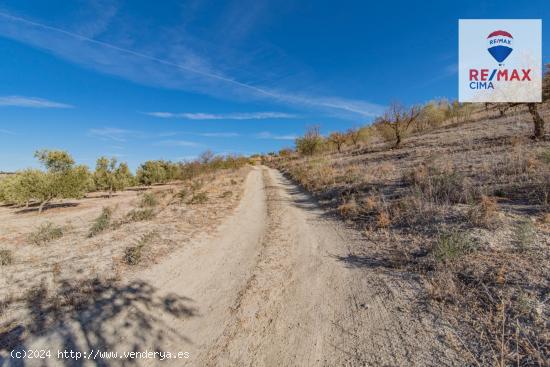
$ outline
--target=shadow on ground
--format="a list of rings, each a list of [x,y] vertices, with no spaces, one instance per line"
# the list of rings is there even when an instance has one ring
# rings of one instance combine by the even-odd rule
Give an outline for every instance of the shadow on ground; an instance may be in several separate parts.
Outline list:
[[[53,365],[78,366],[83,365],[83,360],[66,359],[60,360],[56,359],[58,349],[84,353],[93,350],[126,352],[137,351],[164,351],[163,346],[169,339],[178,338],[188,344],[192,341],[179,331],[172,328],[169,320],[176,318],[180,319],[198,316],[196,309],[190,305],[194,302],[190,298],[174,295],[159,295],[154,287],[142,281],[135,281],[128,284],[121,285],[116,282],[95,279],[82,282],[61,282],[55,294],[51,293],[44,284],[36,288],[19,300],[27,313],[27,322],[21,323],[12,321],[2,325],[0,336],[0,366]],[[40,362],[30,359],[10,359],[11,350],[22,351],[29,349],[50,349],[54,358]],[[85,363],[98,366],[134,364],[135,360],[115,360],[98,358]]]

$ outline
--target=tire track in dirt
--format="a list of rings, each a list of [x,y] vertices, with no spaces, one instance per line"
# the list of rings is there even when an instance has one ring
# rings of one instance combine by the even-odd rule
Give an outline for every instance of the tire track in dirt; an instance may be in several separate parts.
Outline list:
[[[185,298],[196,311],[195,316],[182,318],[159,309],[143,310],[151,330],[161,329],[162,338],[153,339],[143,330],[125,330],[125,315],[131,315],[131,310],[101,326],[111,338],[108,344],[119,349],[189,351],[192,357],[187,360],[165,360],[162,365],[224,366],[462,366],[460,355],[449,346],[442,334],[446,328],[415,303],[421,289],[416,281],[397,271],[366,261],[360,264],[348,261],[370,245],[362,234],[348,229],[338,220],[328,218],[311,197],[281,175],[278,171],[264,167],[254,167],[247,179],[245,192],[237,210],[213,233],[195,241],[165,261],[137,275],[139,279],[154,288],[160,296]],[[136,365],[158,365],[158,360],[135,360]],[[126,365],[118,361],[109,361],[104,365]],[[75,340],[75,345],[85,346],[85,342]]]

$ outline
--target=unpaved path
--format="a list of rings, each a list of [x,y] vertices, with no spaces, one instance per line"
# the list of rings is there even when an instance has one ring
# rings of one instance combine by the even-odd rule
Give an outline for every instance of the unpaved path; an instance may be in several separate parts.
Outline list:
[[[84,352],[91,350],[190,352],[190,358],[165,360],[162,365],[226,366],[408,366],[463,365],[456,352],[448,345],[450,338],[444,326],[417,304],[415,294],[420,291],[415,281],[366,259],[357,259],[353,254],[357,246],[365,246],[364,239],[335,220],[326,217],[310,198],[277,171],[257,166],[248,176],[244,196],[238,208],[216,231],[184,247],[164,262],[138,274],[124,287],[111,290],[97,311],[82,312],[67,325],[29,343],[26,348],[47,347],[53,350],[70,348]],[[92,362],[86,359],[85,364],[114,365],[124,361],[102,357]],[[135,359],[139,365],[159,365],[158,359]]]

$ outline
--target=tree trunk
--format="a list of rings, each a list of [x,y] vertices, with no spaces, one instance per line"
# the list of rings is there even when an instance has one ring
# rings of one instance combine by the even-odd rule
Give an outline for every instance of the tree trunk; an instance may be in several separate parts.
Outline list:
[[[545,133],[544,130],[544,121],[540,115],[538,111],[537,107],[535,103],[528,103],[528,110],[532,117],[534,125],[534,133],[533,138],[535,139],[539,139],[543,138]]]
[[[38,214],[41,214],[45,205],[48,202],[44,201],[40,203],[38,212],[40,213]]]
[[[401,140],[401,136],[398,132],[396,135],[396,139],[395,148],[398,148],[400,146]]]

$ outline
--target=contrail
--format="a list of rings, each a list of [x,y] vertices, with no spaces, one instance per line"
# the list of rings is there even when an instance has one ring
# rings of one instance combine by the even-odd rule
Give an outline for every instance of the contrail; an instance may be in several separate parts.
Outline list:
[[[15,21],[23,23],[44,29],[56,32],[84,41],[95,44],[121,52],[166,65],[174,67],[209,78],[219,80],[225,82],[260,93],[264,95],[279,99],[283,98],[283,96],[252,85],[247,84],[242,82],[213,73],[207,72],[159,58],[152,56],[143,53],[91,38],[59,28],[33,21],[6,13],[0,11],[0,16]]]
[[[204,71],[149,55],[140,52],[101,41],[59,28],[33,21],[7,13],[0,11],[0,16],[13,21],[23,23],[46,30],[56,32],[83,41],[98,45],[124,53],[172,67],[199,75],[208,78],[221,81],[236,86],[252,91],[264,96],[294,104],[304,104],[348,111],[365,116],[373,116],[373,113],[365,110],[351,103],[339,103],[321,98],[311,98],[298,95],[294,95],[282,94],[251,85],[243,82],[214,73]]]

